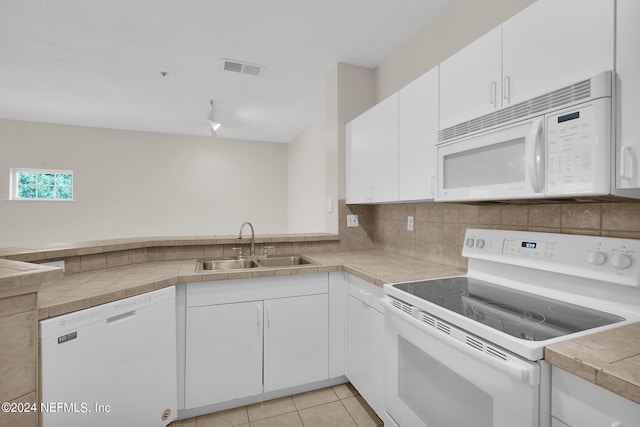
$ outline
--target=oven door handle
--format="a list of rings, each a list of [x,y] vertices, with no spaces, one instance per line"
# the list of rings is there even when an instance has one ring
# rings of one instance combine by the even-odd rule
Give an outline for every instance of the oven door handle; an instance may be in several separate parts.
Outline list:
[[[486,353],[460,341],[448,334],[421,322],[413,316],[399,310],[386,300],[384,298],[381,302],[385,309],[385,313],[395,316],[424,332],[448,346],[503,373],[516,380],[522,382],[527,382],[533,386],[539,385],[539,379],[537,375],[531,375],[536,368],[532,363],[528,363],[515,358],[508,360],[504,360]],[[464,334],[464,332],[452,326],[450,332]]]

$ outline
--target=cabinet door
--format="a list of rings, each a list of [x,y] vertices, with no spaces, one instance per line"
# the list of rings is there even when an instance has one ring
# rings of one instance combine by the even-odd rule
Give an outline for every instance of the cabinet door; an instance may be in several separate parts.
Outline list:
[[[445,128],[477,117],[492,112],[499,106],[501,94],[500,87],[502,64],[502,30],[500,25],[447,59],[440,64],[440,128]]]
[[[264,392],[271,391],[327,379],[328,371],[328,294],[323,294],[274,299],[264,301]]]
[[[329,378],[334,378],[345,375],[346,355],[345,345],[346,343],[346,309],[348,293],[348,288],[347,273],[341,272],[331,272],[329,275],[329,317],[328,321],[329,327]]]
[[[618,102],[616,114],[617,118],[616,189],[623,189],[640,188],[640,127],[637,120],[640,116],[640,57],[638,45],[640,38],[640,3],[636,0],[617,0],[617,36],[616,59],[618,82]],[[627,195],[637,197],[637,191],[635,195]]]
[[[370,181],[370,139],[371,135],[370,122],[370,115],[366,112],[348,123],[345,128],[346,134],[346,203],[365,203],[369,201]]]
[[[186,354],[185,405],[187,409],[254,395],[262,393],[263,302],[259,301],[196,307],[188,307],[186,317]]]
[[[597,74],[614,68],[614,2],[607,0],[538,0],[503,24],[503,106],[520,102],[591,77]]]
[[[430,200],[434,199],[433,186],[436,174],[436,150],[438,123],[438,68],[436,67],[423,75],[399,91],[399,199],[404,201],[413,200]]]
[[[552,416],[572,427],[629,426],[637,426],[640,419],[640,405],[621,396],[554,366],[552,366],[552,397],[551,408]]]
[[[399,201],[398,174],[398,93],[396,92],[369,110],[371,129],[370,149],[371,153],[371,202],[378,202]]]
[[[349,296],[348,301],[347,346],[347,377],[364,398],[380,417],[384,416],[384,386],[383,365],[380,357],[383,353],[384,315],[353,296]]]

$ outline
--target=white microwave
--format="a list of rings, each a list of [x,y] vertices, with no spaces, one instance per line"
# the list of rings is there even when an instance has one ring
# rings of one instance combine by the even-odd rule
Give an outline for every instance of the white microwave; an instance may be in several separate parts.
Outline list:
[[[438,183],[435,201],[471,201],[593,196],[610,195],[611,152],[613,143],[612,130],[612,72],[604,72],[592,78],[470,121],[440,131],[437,152]]]

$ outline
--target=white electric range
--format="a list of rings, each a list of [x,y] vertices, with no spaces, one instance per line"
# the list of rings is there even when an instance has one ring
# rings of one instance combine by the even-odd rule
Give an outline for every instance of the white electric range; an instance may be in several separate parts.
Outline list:
[[[385,406],[389,416],[401,426],[456,427],[460,426],[489,427],[513,426],[534,427],[550,425],[550,368],[543,360],[544,347],[549,344],[640,320],[640,240],[573,235],[500,230],[468,229],[461,254],[469,258],[468,273],[463,276],[385,285]]]

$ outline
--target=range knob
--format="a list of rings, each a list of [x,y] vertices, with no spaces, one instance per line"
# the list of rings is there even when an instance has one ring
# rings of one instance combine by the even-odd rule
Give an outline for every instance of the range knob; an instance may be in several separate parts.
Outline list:
[[[475,242],[475,246],[480,249],[484,247],[485,243],[486,242],[482,239],[477,239]]]
[[[632,260],[630,256],[619,252],[616,252],[610,255],[610,262],[612,266],[619,269],[623,269],[627,268],[632,265]]]
[[[467,247],[473,247],[474,245],[475,240],[472,238],[467,238],[465,243]]]
[[[588,252],[587,259],[590,264],[597,265],[601,265],[605,263],[607,258],[606,254],[604,252],[595,250],[591,250],[589,251]]]

